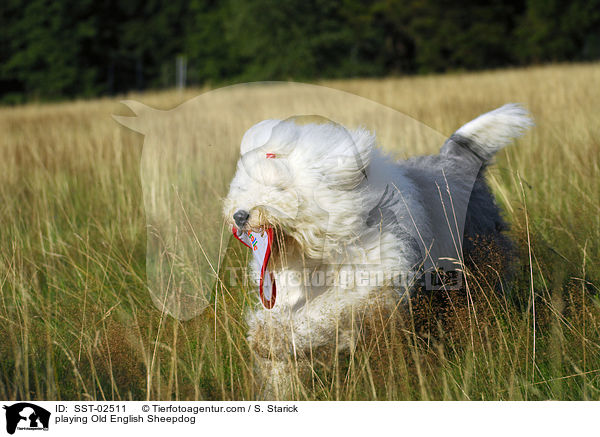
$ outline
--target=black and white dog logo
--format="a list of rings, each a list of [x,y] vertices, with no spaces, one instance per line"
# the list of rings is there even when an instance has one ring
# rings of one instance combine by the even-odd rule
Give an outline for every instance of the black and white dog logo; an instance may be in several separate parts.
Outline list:
[[[50,417],[51,413],[45,409],[34,404],[22,402],[8,406],[2,406],[6,411],[6,429],[9,434],[14,434],[16,430],[48,430]]]

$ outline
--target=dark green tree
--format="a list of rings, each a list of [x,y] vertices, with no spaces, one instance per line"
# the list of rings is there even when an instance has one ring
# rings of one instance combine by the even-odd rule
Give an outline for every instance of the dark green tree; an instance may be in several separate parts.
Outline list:
[[[528,0],[526,12],[522,17],[516,32],[520,43],[515,46],[515,54],[522,63],[574,60],[587,60],[600,58],[600,0],[576,0],[572,1],[550,0]]]
[[[485,4],[472,0],[278,0],[128,0],[4,0],[0,5],[0,102],[11,103],[35,99],[51,99],[119,93],[134,89],[170,87],[175,84],[175,58],[185,56],[188,61],[188,83],[199,85],[209,82],[215,85],[236,81],[336,78],[491,68],[517,64],[600,59],[600,0],[492,0]]]

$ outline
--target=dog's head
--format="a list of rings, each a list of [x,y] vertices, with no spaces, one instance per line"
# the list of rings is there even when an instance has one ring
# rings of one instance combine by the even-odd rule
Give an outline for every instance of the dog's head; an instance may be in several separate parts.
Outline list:
[[[358,236],[365,220],[358,210],[364,195],[362,188],[371,152],[375,142],[374,135],[365,129],[349,130],[338,124],[324,118],[315,116],[300,116],[282,120],[265,120],[251,127],[245,134],[241,143],[241,156],[237,165],[237,170],[224,203],[224,215],[229,224],[239,229],[256,231],[267,228],[274,228],[293,240],[310,257],[321,257],[324,239],[334,240],[343,239],[347,241]]]

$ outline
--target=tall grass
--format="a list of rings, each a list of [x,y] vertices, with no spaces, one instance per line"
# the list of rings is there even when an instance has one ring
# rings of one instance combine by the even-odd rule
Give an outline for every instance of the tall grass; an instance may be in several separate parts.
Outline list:
[[[503,151],[488,177],[511,225],[520,253],[513,286],[503,294],[494,293],[493,264],[469,276],[468,294],[415,298],[395,316],[370,317],[358,326],[356,348],[343,356],[313,356],[312,369],[295,383],[297,399],[499,400],[600,399],[600,88],[600,64],[588,64],[412,78],[328,82],[324,84],[359,94],[401,111],[446,134],[483,112],[508,102],[523,102],[535,116],[537,127],[515,146]],[[225,288],[201,315],[183,323],[157,311],[146,289],[146,226],[139,175],[142,137],[117,125],[109,115],[124,111],[116,99],[0,108],[0,200],[0,333],[0,399],[247,399],[256,396],[250,352],[245,337],[243,312],[249,298],[245,289]],[[190,89],[183,94],[174,92],[132,96],[150,105],[168,109],[201,91]]]

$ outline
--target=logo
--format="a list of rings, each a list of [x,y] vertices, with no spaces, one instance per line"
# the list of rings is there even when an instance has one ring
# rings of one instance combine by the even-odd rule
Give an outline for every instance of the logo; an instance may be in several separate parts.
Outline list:
[[[188,320],[199,315],[214,299],[213,287],[197,287],[198,283],[216,284],[215,266],[227,267],[236,260],[221,262],[237,253],[229,248],[222,212],[223,205],[238,167],[231,159],[239,155],[244,172],[255,185],[272,188],[272,182],[284,181],[287,187],[278,199],[286,211],[277,211],[291,221],[298,217],[304,201],[309,202],[306,206],[318,214],[319,232],[309,236],[313,257],[324,256],[335,260],[341,247],[335,239],[324,238],[330,233],[340,236],[345,217],[334,225],[330,209],[339,210],[335,196],[364,179],[370,140],[367,130],[398,151],[393,160],[404,157],[399,151],[413,151],[416,142],[422,150],[437,150],[447,137],[405,114],[355,95],[321,86],[286,82],[272,83],[266,89],[259,85],[240,84],[207,92],[167,111],[154,109],[132,100],[123,102],[132,112],[131,116],[114,116],[115,120],[127,128],[144,135],[144,144],[140,163],[140,172],[146,218],[146,272],[147,288],[155,306],[180,320]],[[360,205],[360,220],[365,219],[364,229],[374,239],[379,228],[391,232],[402,232],[401,240],[414,242],[414,252],[426,261],[424,269],[433,268],[440,257],[461,258],[457,250],[462,242],[463,210],[468,202],[469,183],[479,173],[475,165],[459,177],[461,192],[455,193],[450,179],[451,199],[444,175],[439,172],[422,198],[437,219],[427,227],[447,234],[427,240],[417,227],[422,221],[403,213],[407,199],[397,186],[400,179],[386,180],[388,173],[373,174],[372,181],[378,187],[365,205]],[[296,191],[294,183],[306,184],[292,172],[287,158],[296,142],[293,131],[288,135],[289,122],[302,126],[309,124],[330,126],[326,131],[336,135],[332,147],[309,149],[310,159],[322,172],[315,172],[315,184],[303,199]],[[384,247],[348,232],[356,247],[357,256],[352,258],[355,272],[368,264],[371,271],[382,262],[382,255],[372,247]],[[244,231],[243,236],[253,254],[262,252],[260,236],[255,244]],[[253,166],[258,162],[272,164],[273,173],[256,172]],[[257,198],[253,203],[278,208],[267,199]],[[249,132],[250,125],[264,119],[262,128]],[[398,279],[401,283],[412,274],[406,270]],[[331,197],[317,195],[329,187]],[[362,134],[352,134],[360,126],[365,126]],[[276,143],[280,137],[291,143]],[[251,108],[238,102],[252,102]],[[397,276],[394,270],[383,273]],[[320,283],[322,272],[314,279]],[[305,114],[287,118],[290,114]],[[233,148],[239,142],[239,152]]]
[[[461,288],[462,284],[462,271],[458,270],[447,270],[442,267],[436,269],[428,272],[429,274],[426,280],[426,286],[428,290],[442,290],[446,289],[451,290],[456,290]]]
[[[51,413],[43,408],[34,404],[22,402],[9,406],[2,406],[6,411],[6,429],[9,434],[14,434],[16,430],[41,430],[48,431],[49,423]]]

